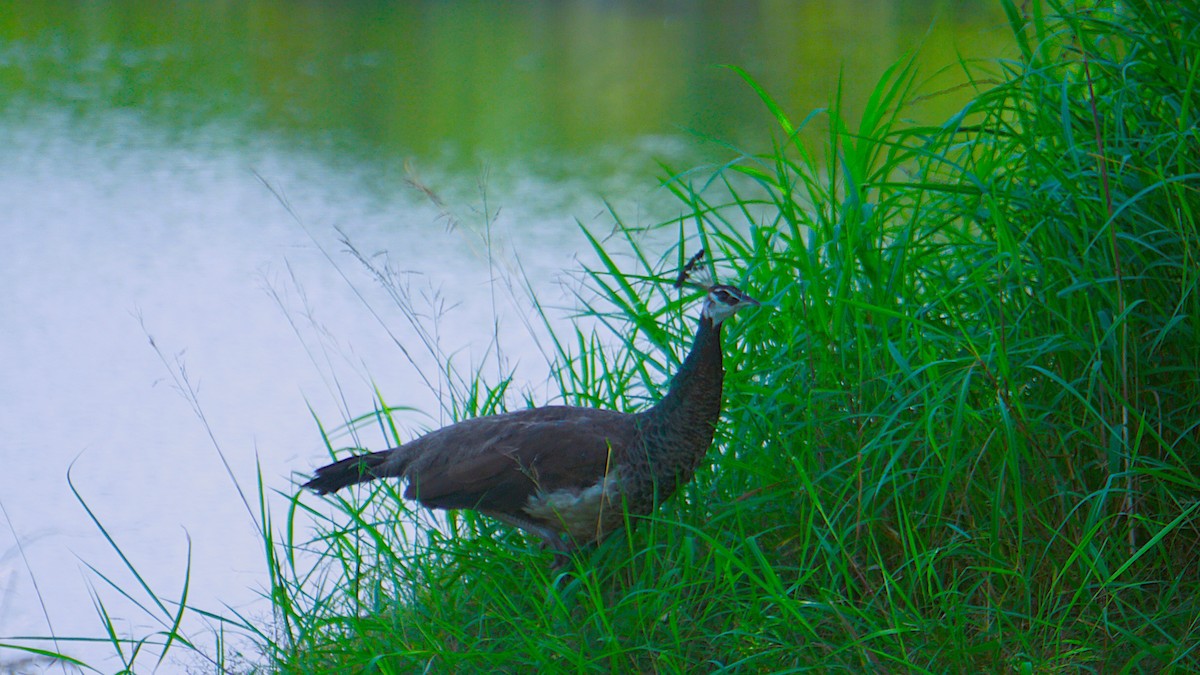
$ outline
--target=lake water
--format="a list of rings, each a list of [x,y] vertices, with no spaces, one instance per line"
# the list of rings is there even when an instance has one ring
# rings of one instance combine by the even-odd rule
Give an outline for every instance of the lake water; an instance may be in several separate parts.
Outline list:
[[[579,267],[591,260],[576,220],[603,231],[612,226],[606,200],[632,225],[652,225],[680,210],[658,183],[660,160],[680,169],[731,159],[729,145],[764,152],[779,135],[751,90],[721,64],[739,64],[756,77],[797,121],[828,102],[843,72],[847,108],[857,110],[884,69],[919,43],[933,88],[954,83],[955,53],[993,57],[1006,49],[1003,17],[994,3],[841,1],[718,3],[636,2],[93,2],[0,0],[0,467],[0,643],[14,636],[101,636],[95,597],[136,637],[154,623],[107,585],[93,567],[128,590],[137,586],[69,488],[66,476],[152,587],[165,596],[178,595],[191,545],[191,604],[220,613],[225,606],[266,618],[261,542],[228,473],[253,494],[258,466],[269,489],[291,494],[296,476],[327,459],[313,414],[328,428],[372,409],[375,385],[391,404],[417,408],[402,418],[412,432],[445,421],[437,395],[418,376],[436,366],[419,347],[410,363],[396,344],[419,345],[419,338],[368,272],[346,252],[341,237],[403,274],[420,312],[437,313],[440,345],[463,367],[490,362],[494,312],[505,357],[535,399],[548,399],[543,358],[521,319],[528,312],[520,296],[491,281],[519,263],[540,296],[568,314]],[[439,194],[459,221],[455,227],[404,178],[411,171]],[[106,648],[61,643],[58,648],[100,663]],[[924,104],[932,119],[952,111],[957,99],[942,96]],[[177,387],[181,370],[194,390],[208,428]],[[365,433],[358,442],[380,450],[383,438]],[[0,650],[0,672],[21,655]],[[295,218],[264,181],[285,196]]]

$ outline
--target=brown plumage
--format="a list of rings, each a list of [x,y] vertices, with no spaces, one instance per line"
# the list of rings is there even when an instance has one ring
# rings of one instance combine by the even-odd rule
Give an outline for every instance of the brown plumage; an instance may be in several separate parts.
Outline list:
[[[430,508],[475,510],[538,535],[559,552],[566,552],[586,542],[599,540],[623,524],[623,509],[634,515],[646,515],[691,478],[711,443],[721,408],[723,370],[720,332],[723,321],[743,306],[760,304],[735,287],[719,285],[710,288],[704,303],[694,344],[662,400],[647,410],[632,414],[592,408],[551,406],[470,419],[438,429],[393,449],[348,458],[320,468],[305,486],[323,495],[356,483],[387,477],[402,477],[409,481],[404,496]]]

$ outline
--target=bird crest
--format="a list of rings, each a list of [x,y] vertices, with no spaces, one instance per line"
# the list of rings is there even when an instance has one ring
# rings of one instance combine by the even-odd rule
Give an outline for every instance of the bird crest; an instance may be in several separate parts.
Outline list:
[[[697,253],[693,255],[681,269],[673,285],[676,289],[681,289],[685,286],[698,289],[707,290],[713,286],[711,275],[707,268],[700,268],[699,264],[706,254],[706,250],[701,248]],[[691,280],[690,277],[701,276],[702,274],[709,283],[705,283]]]
[[[706,291],[706,296],[701,315],[711,319],[717,325],[744,306],[759,306],[759,302],[735,286],[714,283],[710,269],[699,266],[707,251],[702,248],[687,261],[680,271],[674,284],[674,288],[681,289],[685,286]],[[692,280],[692,278],[703,275],[708,283]]]

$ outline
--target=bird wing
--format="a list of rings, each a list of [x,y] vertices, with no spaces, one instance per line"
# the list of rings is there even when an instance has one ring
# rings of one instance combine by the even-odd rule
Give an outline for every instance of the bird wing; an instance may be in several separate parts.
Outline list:
[[[412,442],[415,458],[406,473],[410,483],[405,496],[436,508],[466,508],[510,512],[524,507],[530,495],[539,491],[582,490],[597,483],[635,441],[637,432],[636,416],[607,410],[554,406],[468,420],[430,433]]]

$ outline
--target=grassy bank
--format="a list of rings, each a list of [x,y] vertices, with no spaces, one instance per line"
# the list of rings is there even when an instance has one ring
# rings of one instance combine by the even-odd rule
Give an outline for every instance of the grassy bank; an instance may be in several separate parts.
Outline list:
[[[913,105],[924,96],[916,61],[899,63],[882,77],[860,120],[844,119],[837,96],[824,112],[785,111],[740,71],[776,122],[769,151],[735,155],[721,168],[666,173],[684,216],[657,227],[681,243],[666,252],[617,220],[616,237],[587,231],[598,265],[588,273],[587,328],[548,333],[553,379],[563,402],[633,410],[656,398],[686,351],[695,327],[696,299],[671,288],[674,271],[698,247],[711,251],[718,279],[739,285],[772,306],[740,315],[726,328],[726,406],[709,464],[668,505],[557,571],[536,543],[485,518],[457,513],[442,521],[403,502],[393,482],[344,494],[334,515],[311,494],[293,497],[289,513],[272,514],[258,491],[274,621],[207,615],[217,626],[253,635],[271,672],[1051,672],[1196,672],[1200,666],[1200,262],[1200,33],[1200,7],[1172,2],[1102,3],[1080,10],[1035,0],[1009,7],[1014,58],[953,65],[967,75],[975,96],[950,120],[913,121]],[[447,407],[459,418],[526,405],[507,379],[447,373]],[[181,600],[157,602],[165,629],[145,641],[201,652],[176,634],[187,605],[186,583]],[[401,414],[384,406],[352,426],[379,425],[398,441]],[[131,665],[144,645],[123,640],[101,607],[114,646]],[[815,125],[828,131],[819,148],[801,143],[797,130]],[[203,667],[249,672],[255,668],[224,654]],[[297,527],[301,511],[322,523],[316,534]]]
[[[1078,11],[1049,1],[1009,7],[1017,56],[1013,60],[958,64],[978,92],[960,114],[932,126],[907,120],[909,104],[920,96],[915,63],[900,63],[882,78],[861,120],[843,120],[838,105],[799,121],[756,88],[778,123],[772,152],[741,155],[714,172],[687,172],[667,182],[688,213],[663,227],[682,233],[688,250],[643,251],[636,236],[594,244],[601,265],[590,273],[600,331],[557,336],[554,372],[565,401],[630,409],[655,396],[689,344],[695,307],[663,281],[698,246],[715,252],[717,273],[776,305],[735,321],[727,335],[727,405],[710,468],[657,515],[579,559],[557,578],[546,555],[521,536],[465,514],[411,538],[399,524],[428,516],[402,512],[393,485],[357,496],[311,543],[330,563],[316,579],[275,558],[278,635],[270,639],[283,672],[441,672],[557,670],[592,672],[962,671],[1193,671],[1200,668],[1197,553],[1200,542],[1200,263],[1200,140],[1197,129],[1198,9],[1186,3],[1108,3]],[[454,408],[465,414],[493,411],[504,398],[500,388],[462,390]],[[794,133],[801,124],[828,125],[826,145],[806,148]],[[295,541],[268,546],[281,557]]]

